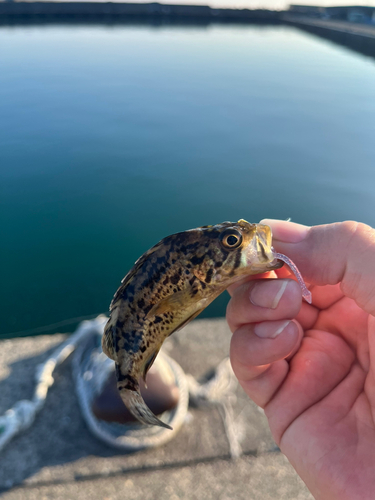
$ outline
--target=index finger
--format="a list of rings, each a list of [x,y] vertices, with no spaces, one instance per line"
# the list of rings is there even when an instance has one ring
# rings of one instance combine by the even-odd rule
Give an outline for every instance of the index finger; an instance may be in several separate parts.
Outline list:
[[[374,315],[375,310],[374,278],[375,274],[375,230],[369,226],[355,221],[348,221],[325,225],[308,227],[289,222],[265,219],[261,223],[271,227],[273,234],[273,243],[277,251],[287,255],[298,265],[299,269],[308,282],[314,285],[335,285],[339,283],[342,291],[346,296],[354,299],[359,306],[367,312]]]

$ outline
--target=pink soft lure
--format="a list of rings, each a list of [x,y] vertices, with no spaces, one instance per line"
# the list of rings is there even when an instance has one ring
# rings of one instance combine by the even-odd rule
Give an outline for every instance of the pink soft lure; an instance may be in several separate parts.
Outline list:
[[[302,291],[302,295],[305,300],[310,304],[312,303],[312,297],[311,293],[307,288],[302,277],[302,276],[297,267],[291,259],[284,255],[280,253],[274,253],[274,254],[277,259],[282,261],[287,264],[296,277],[301,287]]]

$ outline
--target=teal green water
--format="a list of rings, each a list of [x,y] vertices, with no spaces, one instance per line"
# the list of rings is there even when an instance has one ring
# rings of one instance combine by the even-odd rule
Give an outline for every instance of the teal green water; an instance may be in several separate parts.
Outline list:
[[[309,225],[354,218],[375,226],[375,61],[288,27],[222,26],[204,28],[164,27],[49,26],[44,27],[0,27],[0,119],[1,335],[26,330],[75,317],[105,312],[120,281],[139,255],[167,234],[196,226],[243,218],[255,222],[265,217],[289,218]],[[226,299],[222,297],[205,312],[209,316],[223,315]],[[72,327],[51,328],[50,332],[71,330]]]

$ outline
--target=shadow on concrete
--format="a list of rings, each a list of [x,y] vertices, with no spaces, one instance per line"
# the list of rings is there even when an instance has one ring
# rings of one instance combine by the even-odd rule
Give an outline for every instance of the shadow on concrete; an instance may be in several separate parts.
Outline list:
[[[5,447],[0,456],[0,491],[20,483],[46,466],[54,466],[77,460],[89,455],[112,456],[117,452],[110,449],[92,437],[85,425],[80,413],[72,379],[70,359],[61,366],[56,369],[54,376],[55,382],[49,391],[45,405],[37,416],[31,428],[18,435]],[[19,351],[19,359],[7,365],[8,377],[0,381],[0,415],[20,400],[32,398],[35,386],[35,373],[38,365],[46,360],[55,348],[45,350],[39,354],[30,356],[24,356],[34,339],[17,339],[17,341],[7,341],[2,344],[1,362],[5,357],[6,348],[11,344]],[[44,336],[39,339],[44,344],[56,344],[55,338],[49,342]],[[37,338],[33,342],[40,344]]]

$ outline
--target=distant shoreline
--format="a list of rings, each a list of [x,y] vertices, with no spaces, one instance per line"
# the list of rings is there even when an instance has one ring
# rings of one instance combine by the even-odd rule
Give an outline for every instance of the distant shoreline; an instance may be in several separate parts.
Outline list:
[[[271,23],[280,22],[281,11],[275,11],[264,9],[238,9],[216,8],[200,5],[173,5],[154,3],[74,2],[20,2],[6,1],[0,3],[0,22],[31,18],[50,18],[69,19],[74,20],[78,19],[113,18],[121,20],[149,19],[167,21],[174,21],[223,22],[267,22]]]
[[[293,6],[287,11],[276,11],[265,9],[239,9],[217,8],[201,5],[174,5],[154,3],[77,2],[28,2],[0,1],[0,25],[12,26],[21,25],[70,24],[97,24],[116,25],[137,24],[157,26],[173,25],[206,27],[215,24],[241,24],[290,25],[344,46],[368,56],[375,57],[375,23],[357,22],[351,22],[347,20],[348,14],[353,7],[323,8],[299,6]],[[323,11],[331,11],[334,17],[330,18]],[[362,10],[374,10],[363,6]]]

